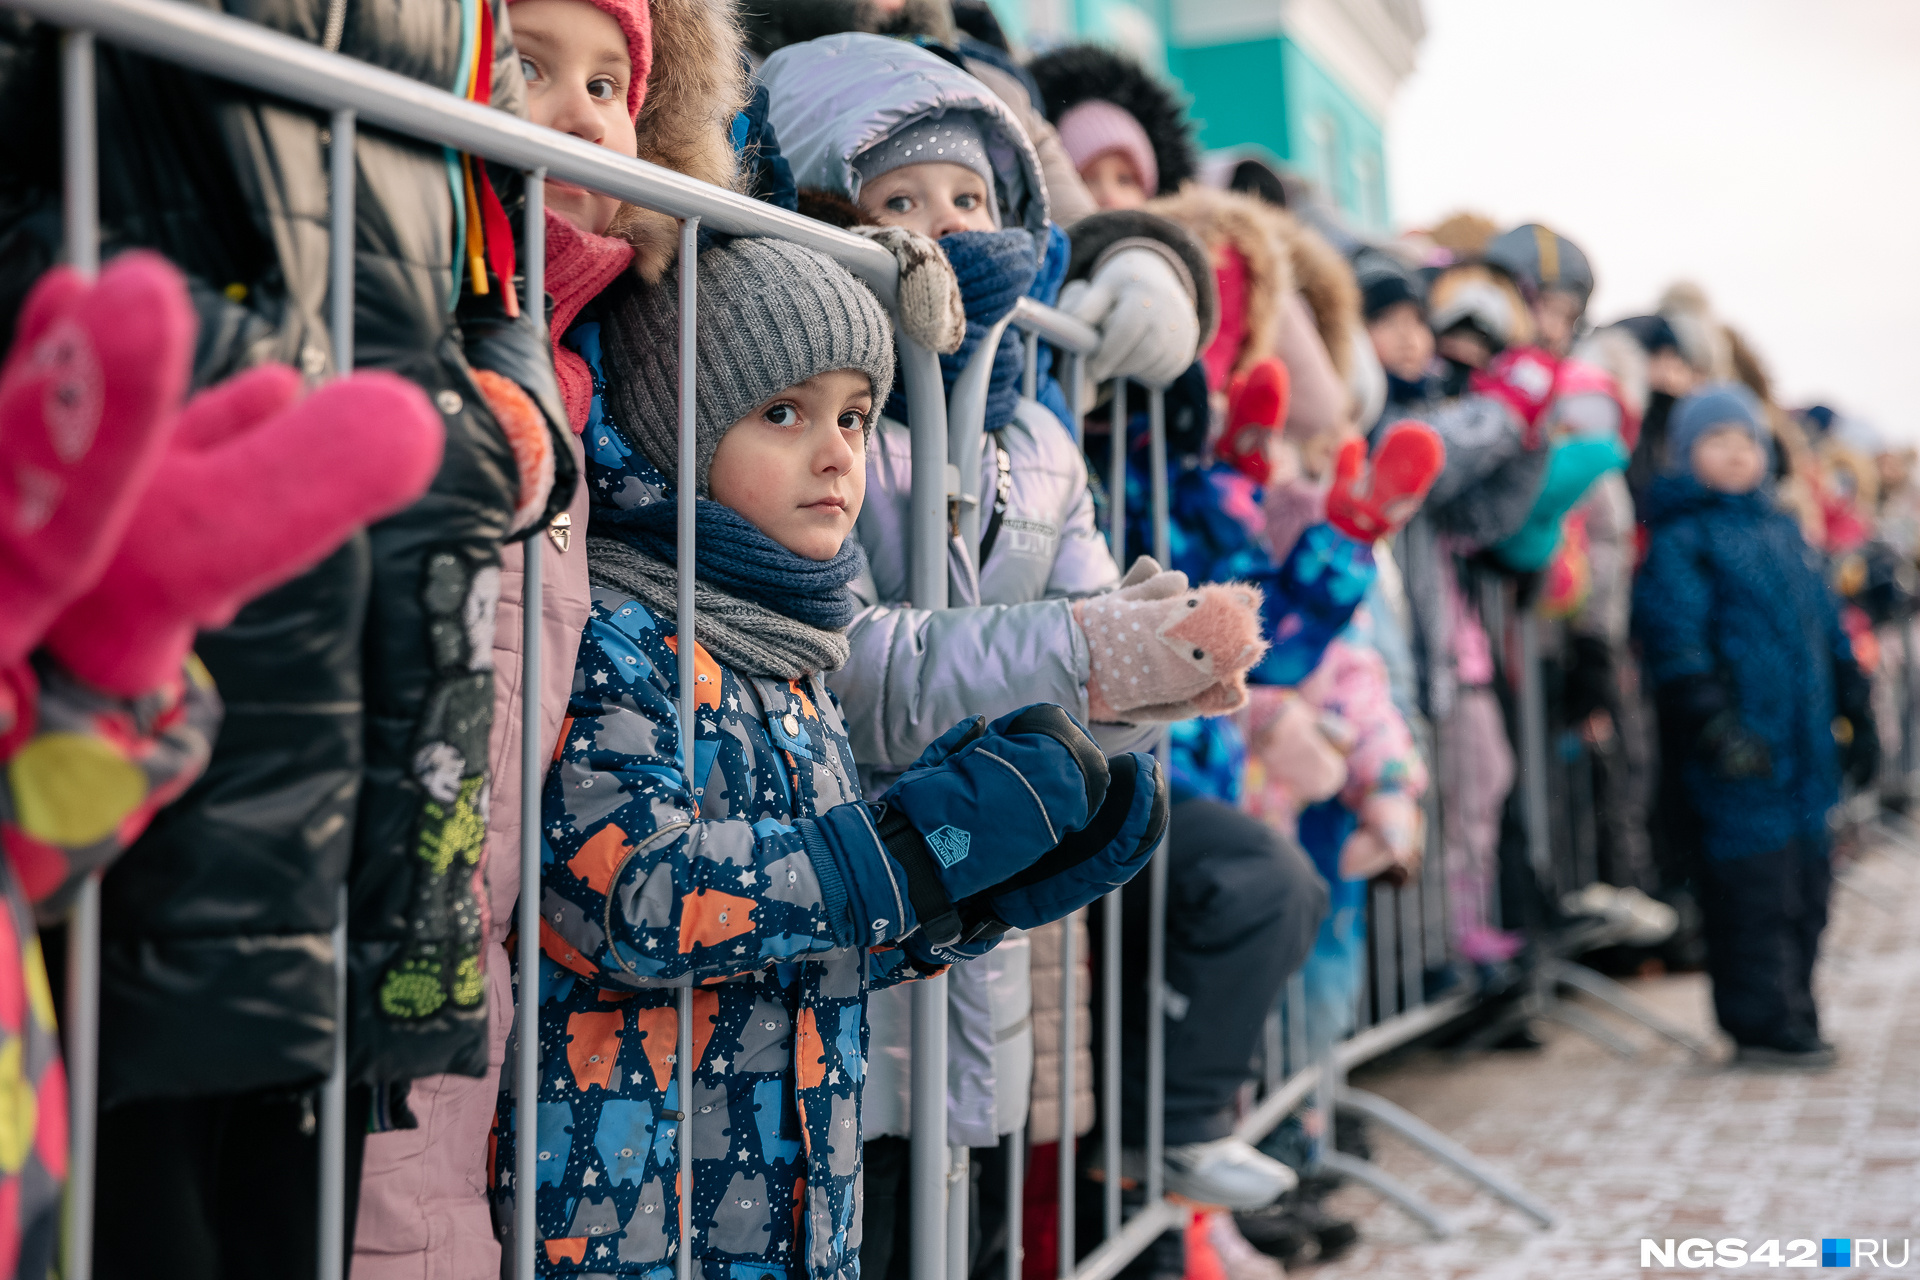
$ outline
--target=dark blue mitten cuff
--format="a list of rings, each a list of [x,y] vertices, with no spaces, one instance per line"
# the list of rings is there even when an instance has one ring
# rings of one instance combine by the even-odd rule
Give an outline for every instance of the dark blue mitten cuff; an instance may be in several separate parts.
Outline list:
[[[823,903],[837,946],[870,947],[901,938],[919,926],[901,868],[887,852],[867,805],[855,802],[838,805],[811,819],[799,819],[796,825],[822,887]]]

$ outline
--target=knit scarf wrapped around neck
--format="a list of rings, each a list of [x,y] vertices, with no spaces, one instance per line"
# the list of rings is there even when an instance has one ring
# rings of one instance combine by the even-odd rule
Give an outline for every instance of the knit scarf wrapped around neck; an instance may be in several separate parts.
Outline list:
[[[552,210],[546,210],[546,289],[554,304],[550,331],[556,373],[569,422],[575,434],[582,433],[588,420],[592,399],[592,372],[581,355],[560,342],[583,308],[623,271],[635,256],[633,246],[624,240],[586,232]]]
[[[799,555],[772,539],[731,508],[703,498],[695,503],[695,537],[699,569],[695,585],[695,637],[718,661],[744,674],[793,680],[843,667],[851,650],[845,633],[858,608],[847,587],[867,565],[860,543],[850,535],[835,558],[820,562]],[[592,582],[629,593],[662,620],[675,618],[678,605],[677,504],[669,499],[626,510],[597,508],[587,543]]]
[[[965,337],[957,353],[939,355],[944,384],[949,392],[961,371],[966,367],[990,327],[1010,312],[1033,285],[1040,268],[1033,235],[1024,229],[956,232],[937,241],[955,271],[966,317]],[[1017,332],[1009,325],[995,354],[986,405],[985,431],[998,431],[1012,421],[1017,404],[1023,361],[1022,343]],[[899,422],[908,421],[904,395],[897,389],[889,397],[885,413]]]

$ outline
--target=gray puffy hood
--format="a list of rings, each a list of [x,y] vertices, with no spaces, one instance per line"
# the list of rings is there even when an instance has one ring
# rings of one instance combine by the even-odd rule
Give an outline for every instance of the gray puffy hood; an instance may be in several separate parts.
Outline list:
[[[857,200],[860,182],[851,162],[859,153],[911,123],[956,112],[972,113],[980,126],[995,174],[1002,226],[1025,226],[1043,244],[1050,210],[1035,148],[1006,104],[979,80],[928,51],[902,40],[862,33],[845,33],[784,47],[768,57],[759,75],[769,94],[769,115],[798,185],[836,192]]]

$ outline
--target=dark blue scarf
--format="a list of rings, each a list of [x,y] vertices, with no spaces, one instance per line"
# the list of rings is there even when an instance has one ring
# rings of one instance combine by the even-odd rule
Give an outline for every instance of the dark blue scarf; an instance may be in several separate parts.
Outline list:
[[[695,534],[699,584],[764,607],[815,628],[837,632],[850,625],[858,606],[847,586],[867,567],[859,539],[850,535],[835,558],[820,562],[797,554],[768,536],[736,511],[710,499],[696,501]],[[595,535],[616,538],[648,556],[672,566],[677,556],[677,510],[674,501],[660,501],[626,510],[595,508],[592,529]]]
[[[965,338],[958,352],[939,356],[945,386],[949,391],[990,327],[1006,315],[1034,284],[1040,266],[1032,234],[1021,228],[986,232],[976,231],[954,233],[938,240],[956,274],[966,316]],[[985,430],[997,431],[1012,421],[1018,399],[1023,362],[1022,341],[1010,325],[996,351],[987,395]],[[885,413],[899,421],[908,421],[904,396],[897,388],[889,397]]]

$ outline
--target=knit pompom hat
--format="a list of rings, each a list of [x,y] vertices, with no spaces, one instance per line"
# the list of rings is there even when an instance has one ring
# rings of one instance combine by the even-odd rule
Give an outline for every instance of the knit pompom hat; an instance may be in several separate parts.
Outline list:
[[[869,376],[876,401],[883,401],[894,380],[894,359],[890,319],[873,293],[835,262],[814,251],[784,241],[746,238],[715,245],[699,255],[696,348],[696,496],[708,497],[710,467],[721,438],[734,423],[781,390],[833,370],[857,370]],[[628,291],[612,309],[603,349],[608,371],[606,390],[617,426],[671,485],[677,474],[679,454],[678,362],[679,322],[677,282],[672,279]]]
[[[630,117],[637,119],[644,101],[652,63],[652,30],[649,0],[576,0],[592,5],[613,18],[620,27],[628,42],[630,69],[627,103]],[[517,0],[507,0],[510,7]]]
[[[1056,125],[1060,140],[1077,170],[1083,173],[1092,162],[1104,154],[1118,152],[1131,164],[1142,190],[1150,196],[1158,192],[1159,172],[1152,144],[1144,128],[1128,111],[1104,99],[1090,99],[1070,108],[1061,115]]]

